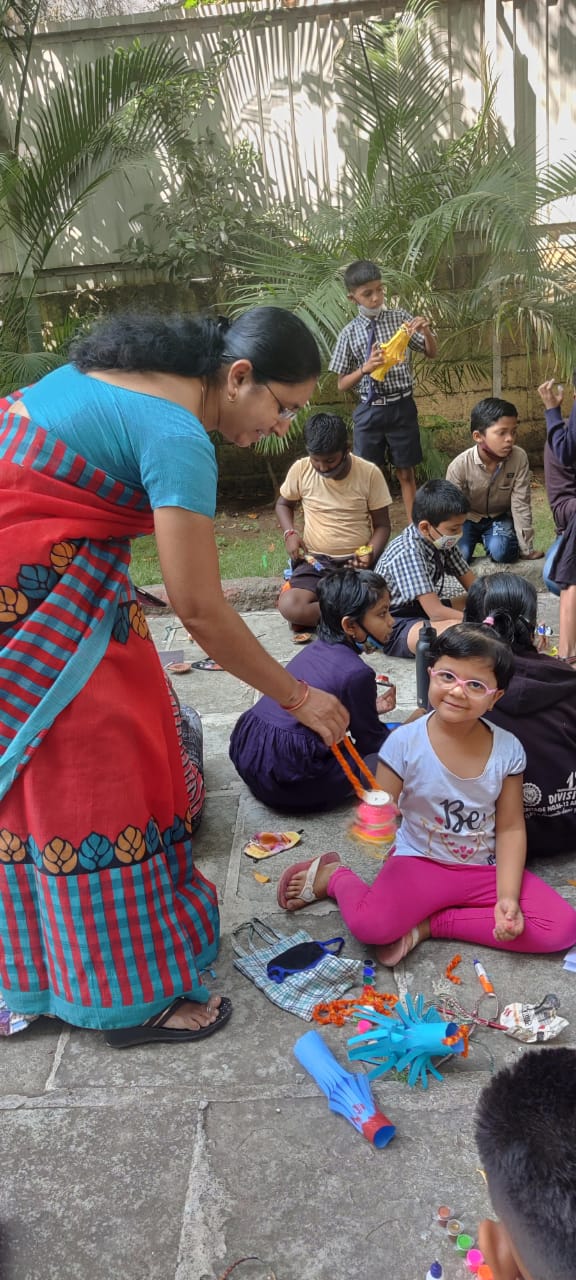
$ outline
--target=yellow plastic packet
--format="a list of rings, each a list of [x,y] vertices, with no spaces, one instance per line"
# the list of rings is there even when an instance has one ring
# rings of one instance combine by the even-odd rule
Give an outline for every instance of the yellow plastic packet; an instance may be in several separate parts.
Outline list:
[[[385,343],[380,346],[383,358],[382,363],[372,372],[371,377],[377,381],[383,381],[389,370],[404,360],[410,337],[406,324],[403,324],[395,334]]]

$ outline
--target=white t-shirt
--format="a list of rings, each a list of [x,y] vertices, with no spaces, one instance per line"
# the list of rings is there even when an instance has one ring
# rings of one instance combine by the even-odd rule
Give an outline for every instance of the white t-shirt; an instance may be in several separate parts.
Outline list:
[[[381,761],[394,771],[404,784],[398,801],[402,819],[397,835],[395,855],[426,858],[451,865],[489,865],[495,863],[495,807],[506,776],[521,774],[526,766],[526,756],[520,741],[509,732],[482,720],[493,736],[492,750],[482,774],[474,778],[460,778],[442,764],[430,742],[428,728],[431,713],[414,722],[400,727],[385,740],[379,752]]]

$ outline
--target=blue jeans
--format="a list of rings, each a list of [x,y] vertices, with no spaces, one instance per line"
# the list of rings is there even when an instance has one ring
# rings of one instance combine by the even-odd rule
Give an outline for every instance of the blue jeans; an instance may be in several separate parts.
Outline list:
[[[481,541],[487,553],[495,563],[511,563],[517,560],[519,556],[519,546],[511,517],[505,516],[498,518],[485,517],[478,521],[465,520],[463,527],[462,536],[458,545],[465,560],[470,564],[477,543]]]

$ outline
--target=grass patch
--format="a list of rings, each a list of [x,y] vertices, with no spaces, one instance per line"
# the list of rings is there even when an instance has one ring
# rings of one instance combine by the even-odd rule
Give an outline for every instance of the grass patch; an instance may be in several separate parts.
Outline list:
[[[224,532],[216,525],[216,538],[222,579],[249,577],[280,577],[288,564],[282,535],[277,528],[263,529],[246,517],[242,524]],[[144,586],[161,582],[161,574],[154,535],[135,539],[132,544],[132,577],[137,586]],[[535,532],[535,547],[546,551],[555,539],[554,525],[543,485],[537,481],[532,488],[532,498]],[[405,516],[401,504],[394,503],[394,511],[399,513],[399,525],[394,519],[393,536],[405,526]]]
[[[246,577],[260,577],[281,576],[288,562],[281,533],[276,536],[267,531],[256,528],[242,537],[227,537],[217,534],[216,538],[222,579]],[[136,585],[143,586],[161,582],[162,578],[155,539],[152,535],[133,540],[131,574]]]
[[[544,487],[537,483],[532,489],[532,505],[535,531],[534,542],[535,548],[546,552],[556,537],[555,527]]]

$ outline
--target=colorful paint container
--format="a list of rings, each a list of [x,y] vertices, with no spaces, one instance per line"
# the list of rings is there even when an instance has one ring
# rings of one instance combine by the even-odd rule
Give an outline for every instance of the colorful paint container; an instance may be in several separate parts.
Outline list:
[[[486,1264],[482,1264],[479,1269],[477,1273],[478,1280],[494,1280],[493,1272],[490,1267]]]
[[[484,1261],[484,1257],[480,1249],[473,1248],[468,1251],[466,1258],[466,1266],[468,1271],[472,1274],[477,1274]]]
[[[460,1233],[456,1240],[456,1249],[459,1254],[466,1255],[474,1246],[474,1239],[468,1233]]]
[[[442,1205],[437,1210],[436,1218],[439,1225],[445,1229],[452,1216],[452,1211],[448,1206]]]
[[[462,1231],[462,1225],[458,1219],[450,1219],[447,1224],[447,1231],[449,1238],[455,1242]]]

